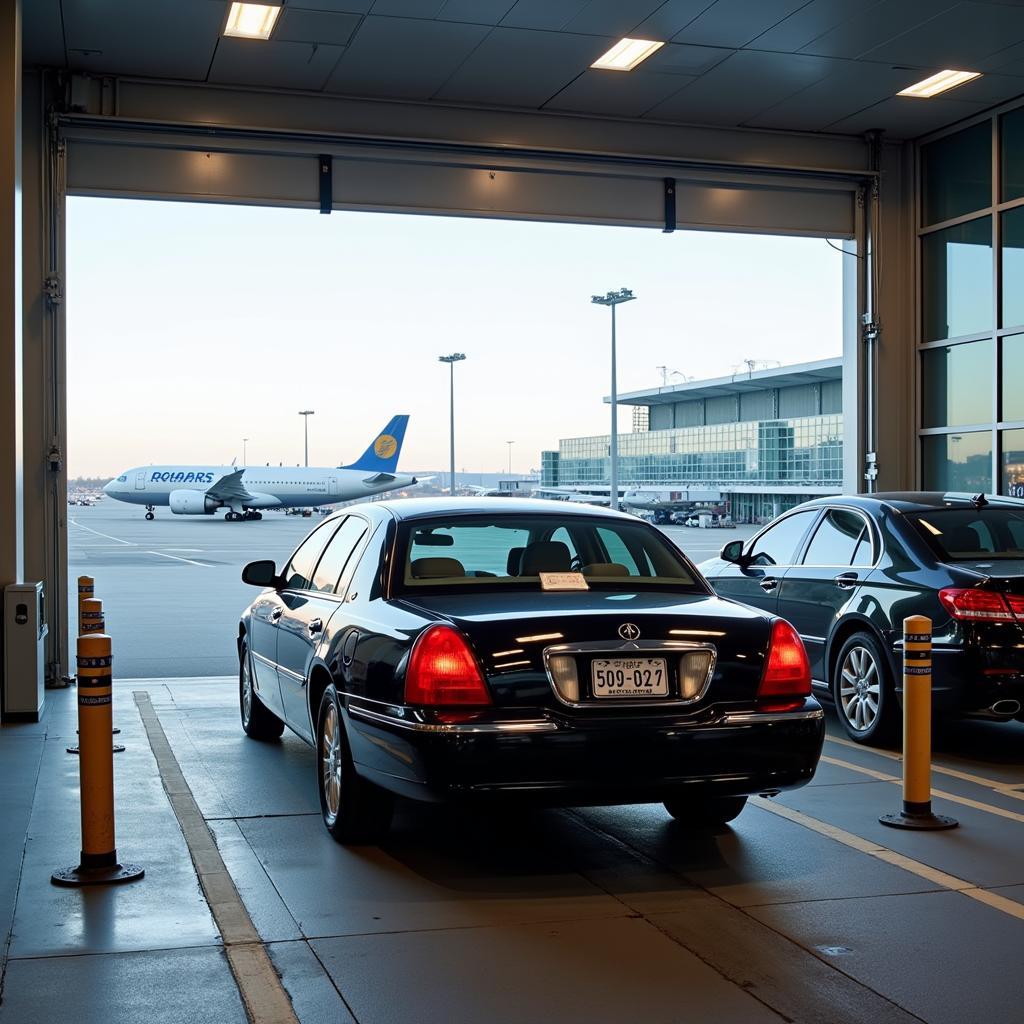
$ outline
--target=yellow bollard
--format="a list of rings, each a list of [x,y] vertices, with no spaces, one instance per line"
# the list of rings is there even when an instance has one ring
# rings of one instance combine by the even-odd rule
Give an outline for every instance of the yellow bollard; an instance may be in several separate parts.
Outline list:
[[[94,632],[105,633],[105,624],[102,601],[95,598],[87,598],[80,601],[79,610],[79,636]]]
[[[118,862],[115,842],[113,760],[110,738],[112,725],[112,661],[110,637],[100,632],[78,637],[77,648],[78,676],[78,710],[80,745],[80,793],[82,842],[80,864],[52,873],[51,882],[63,886],[121,883],[141,878],[145,871],[136,865],[122,865]]]
[[[78,602],[79,624],[81,624],[81,615],[83,602],[94,597],[95,585],[95,580],[92,576],[83,575],[78,578]]]
[[[880,816],[880,823],[891,827],[919,830],[950,829],[959,826],[957,820],[947,816],[933,814],[931,806],[931,729],[932,707],[932,621],[925,616],[911,616],[904,619],[903,738],[903,804],[901,812]]]

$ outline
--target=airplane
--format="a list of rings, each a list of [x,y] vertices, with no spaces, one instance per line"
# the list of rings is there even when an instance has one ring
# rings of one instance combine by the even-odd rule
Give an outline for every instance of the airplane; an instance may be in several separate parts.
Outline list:
[[[261,467],[153,465],[129,469],[103,487],[104,493],[119,501],[146,506],[146,520],[153,521],[156,506],[168,506],[174,515],[213,515],[219,508],[228,508],[225,521],[262,520],[261,509],[303,507],[349,501],[392,490],[412,486],[418,482],[415,477],[396,475],[396,469],[409,415],[396,415],[375,438],[360,458],[351,464],[334,468],[267,466]]]

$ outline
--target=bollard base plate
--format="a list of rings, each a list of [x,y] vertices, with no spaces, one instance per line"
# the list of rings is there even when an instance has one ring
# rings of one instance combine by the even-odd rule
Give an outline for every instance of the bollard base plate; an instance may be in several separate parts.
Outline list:
[[[113,753],[124,752],[125,746],[121,744],[113,744],[112,749]],[[80,749],[77,745],[72,747],[67,747],[66,750],[69,754],[73,754],[77,755],[80,754]]]
[[[52,884],[64,887],[77,887],[91,885],[103,885],[128,883],[143,878],[145,871],[140,865],[127,863],[129,864],[117,864],[111,867],[91,869],[76,865],[56,871],[50,876]]]
[[[936,815],[931,813],[910,815],[900,812],[879,816],[879,822],[884,825],[890,827],[911,830],[946,830],[958,827],[959,823],[956,819],[942,815]]]
[[[135,864],[116,864],[112,867],[83,867],[79,863],[72,867],[64,867],[50,875],[50,881],[56,886],[76,887],[81,886],[117,886],[127,882],[135,882],[145,874],[145,868]]]

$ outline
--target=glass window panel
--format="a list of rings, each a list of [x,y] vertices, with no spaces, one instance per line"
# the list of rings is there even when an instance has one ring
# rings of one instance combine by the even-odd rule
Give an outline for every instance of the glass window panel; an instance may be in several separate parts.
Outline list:
[[[952,491],[963,491],[975,493],[992,491],[991,446],[992,434],[988,431],[928,436],[923,438],[923,485],[925,490]]]
[[[1024,420],[1024,335],[1015,335],[1002,338],[1001,397],[1001,409],[1000,418],[1005,421]]]
[[[859,515],[843,510],[830,510],[815,531],[803,560],[803,564],[809,566],[850,566],[859,540],[864,530],[864,522]]]
[[[989,120],[924,146],[921,151],[923,220],[926,225],[940,222],[957,217],[991,206],[991,129]]]
[[[1020,108],[1001,117],[1001,158],[1002,200],[1007,201],[1024,196],[1024,108]]]
[[[317,527],[296,551],[283,574],[288,589],[307,589],[310,585],[314,568],[325,545],[337,526],[337,521],[330,521]]]
[[[1024,429],[1001,431],[1001,482],[1000,493],[1007,496],[1024,499]]]
[[[816,509],[795,513],[767,530],[755,541],[749,553],[752,563],[756,565],[792,565],[796,552],[805,532],[814,521],[818,513]]]
[[[993,421],[992,392],[994,342],[990,339],[922,352],[923,398],[923,427],[933,427],[987,423]]]
[[[923,307],[924,342],[983,332],[992,328],[992,291],[993,283],[991,217],[985,217],[924,236],[922,245],[924,302]]]
[[[366,522],[359,517],[349,516],[343,523],[327,547],[318,564],[314,574],[311,589],[333,594],[343,571],[367,528]]]
[[[1024,324],[1024,206],[1002,213],[1001,232],[1002,260],[1001,283],[1001,324],[1004,328]]]

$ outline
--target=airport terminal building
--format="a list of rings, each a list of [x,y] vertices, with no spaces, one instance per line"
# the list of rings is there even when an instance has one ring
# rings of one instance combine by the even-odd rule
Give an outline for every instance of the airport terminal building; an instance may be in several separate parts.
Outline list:
[[[633,392],[619,396],[619,402],[646,410],[647,429],[642,414],[634,419],[635,432],[619,436],[619,478],[621,491],[668,501],[691,501],[700,505],[723,505],[737,522],[761,522],[811,498],[843,492],[842,358],[836,358]],[[561,439],[558,450],[542,452],[542,488],[606,497],[609,491],[609,435]]]

